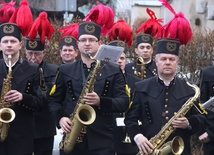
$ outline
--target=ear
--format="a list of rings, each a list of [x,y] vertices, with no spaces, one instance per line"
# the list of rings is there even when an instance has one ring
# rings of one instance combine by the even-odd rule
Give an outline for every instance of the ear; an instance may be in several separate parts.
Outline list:
[[[153,47],[151,47],[151,55],[152,55],[154,51]]]
[[[60,55],[62,58],[62,49],[60,49]]]
[[[23,42],[21,41],[20,40],[19,47],[20,45],[19,49],[20,51],[23,45]]]
[[[100,39],[98,43],[100,45],[102,45],[103,43]]]
[[[139,49],[135,48],[135,52],[138,56],[138,50]]]
[[[46,50],[43,50],[43,54],[46,55]]]

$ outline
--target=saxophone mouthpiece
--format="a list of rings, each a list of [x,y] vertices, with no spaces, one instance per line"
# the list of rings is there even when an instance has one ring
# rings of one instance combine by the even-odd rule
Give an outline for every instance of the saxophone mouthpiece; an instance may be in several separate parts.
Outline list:
[[[90,52],[89,51],[85,51],[85,54],[91,59],[93,59],[93,57],[92,57]]]
[[[90,59],[91,53],[89,51],[85,51],[85,53]]]
[[[8,59],[12,59],[12,55],[8,55]]]
[[[33,63],[34,63],[34,60],[29,60]]]

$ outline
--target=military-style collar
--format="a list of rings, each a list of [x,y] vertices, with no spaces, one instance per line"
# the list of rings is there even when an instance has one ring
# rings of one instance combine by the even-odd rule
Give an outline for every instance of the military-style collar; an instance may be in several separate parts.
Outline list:
[[[145,67],[148,68],[153,62],[152,58],[148,63],[145,63]]]
[[[92,62],[91,65],[90,69],[91,68],[93,68],[96,64],[96,62]],[[84,62],[83,64],[83,68],[86,69],[87,69],[87,66]]]
[[[161,85],[162,84],[166,86],[170,86],[175,84],[175,78],[172,79],[169,84],[166,84],[158,75],[158,81]]]

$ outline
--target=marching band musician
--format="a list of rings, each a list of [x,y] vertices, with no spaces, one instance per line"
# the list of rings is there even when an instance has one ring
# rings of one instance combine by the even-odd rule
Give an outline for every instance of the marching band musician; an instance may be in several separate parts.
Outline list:
[[[116,122],[114,131],[115,133],[115,155],[132,155],[137,153],[138,151],[137,146],[132,144],[126,130],[123,120],[125,116],[125,112],[123,113],[116,113],[115,116],[115,120]],[[116,40],[109,42],[109,45],[116,46],[124,47],[125,49],[123,53],[120,56],[117,62],[115,62],[119,65],[123,72],[125,77],[127,86],[126,88],[130,99],[132,98],[135,88],[135,82],[137,82],[141,80],[141,79],[131,74],[125,72],[126,58],[126,53],[125,55],[126,47],[126,43],[120,40]]]
[[[180,42],[176,39],[164,38],[157,41],[157,48],[156,53],[155,60],[157,67],[158,75],[153,77],[136,83],[135,85],[136,89],[132,105],[128,111],[126,115],[125,122],[129,134],[131,138],[137,145],[142,155],[143,154],[150,154],[154,147],[150,140],[153,137],[159,132],[164,125],[168,123],[169,119],[173,117],[179,110],[186,101],[195,94],[193,89],[187,85],[185,80],[176,77],[176,70],[178,63],[178,54]],[[192,134],[196,133],[199,127],[199,119],[193,114],[198,114],[196,110],[192,108],[185,116],[177,118],[173,120],[172,125],[176,130],[169,136],[167,141],[170,140],[176,136],[182,137],[184,144],[184,148],[183,155],[190,155],[190,138]],[[141,130],[138,126],[138,120],[142,120],[142,127]]]
[[[26,38],[26,49],[25,51],[27,60],[39,65],[40,73],[40,88],[44,95],[43,96],[43,100],[44,106],[42,110],[34,113],[34,117],[35,125],[34,129],[35,129],[34,150],[34,155],[52,155],[54,136],[56,133],[56,129],[54,124],[51,118],[51,116],[48,109],[48,103],[47,105],[46,95],[50,90],[55,80],[56,70],[57,72],[58,67],[57,65],[46,63],[43,59],[46,53],[45,49],[45,45],[42,43],[40,38],[36,38],[33,40],[28,39],[30,38]]]
[[[20,58],[20,51],[22,47],[22,41],[21,30],[16,24],[12,23],[5,23],[0,26],[0,47],[3,52],[3,59],[0,60],[0,89],[2,93],[3,79],[7,77],[8,67],[8,61],[7,56],[12,54],[12,76],[11,81],[12,87],[1,100],[4,100],[13,104],[11,107],[15,113],[15,118],[9,125],[8,135],[5,141],[0,143],[0,151],[2,155],[32,155],[33,149],[33,141],[34,137],[33,132],[34,132],[33,119],[33,113],[41,109],[43,104],[38,96],[39,77],[38,74],[38,66],[32,63],[27,61]]]
[[[52,26],[48,21],[46,12],[41,12],[39,16],[35,19],[28,37],[26,37],[25,52],[27,60],[32,62],[36,64],[38,64],[39,70],[39,74],[40,78],[39,87],[43,94],[42,99],[44,106],[42,110],[34,113],[34,127],[35,131],[34,136],[34,152],[33,150],[34,155],[52,155],[53,146],[54,140],[54,136],[56,133],[56,129],[53,121],[49,112],[47,100],[47,94],[51,89],[55,81],[55,77],[58,67],[58,66],[54,64],[50,64],[44,61],[43,59],[46,54],[45,45],[45,41],[47,42],[49,38],[46,36],[41,36],[41,37],[38,35],[34,37],[32,37],[32,32],[37,32],[37,28],[36,30],[35,27],[40,27],[41,22],[46,23],[46,26],[43,25],[38,34],[42,34],[40,33],[45,31],[50,32],[47,34],[51,36],[54,31],[50,31],[52,28],[53,30]]]
[[[130,63],[126,65],[125,70],[129,73],[135,75],[139,77],[143,80],[154,76],[157,74],[157,68],[155,63],[153,60],[153,56],[154,48],[153,50],[154,43],[154,39],[152,38],[156,38],[157,32],[162,28],[161,21],[162,23],[162,19],[157,19],[156,15],[155,14],[151,9],[147,8],[146,10],[147,14],[151,17],[144,22],[140,25],[136,31],[135,44],[135,52],[137,56],[135,62]]]
[[[97,75],[96,80],[94,87],[94,91],[87,93],[83,98],[85,104],[90,105],[94,109],[96,113],[96,117],[95,121],[91,124],[87,126],[86,134],[83,137],[83,142],[76,143],[72,152],[66,154],[73,155],[114,155],[114,148],[113,125],[113,112],[125,112],[128,108],[128,97],[125,91],[125,81],[121,70],[119,66],[110,62],[104,64],[102,63]],[[84,22],[79,25],[78,34],[78,39],[77,43],[80,51],[81,56],[81,60],[76,61],[73,63],[65,64],[60,66],[58,79],[56,83],[56,90],[54,94],[49,97],[49,104],[50,110],[55,120],[56,125],[61,128],[64,132],[68,134],[72,132],[72,126],[74,125],[70,119],[70,115],[73,111],[81,92],[88,75],[93,69],[96,64],[93,60],[86,55],[86,52],[89,52],[92,57],[96,54],[99,47],[102,43],[100,39],[101,31],[101,27],[97,24],[93,22]],[[65,154],[62,149],[59,154]]]
[[[161,0],[162,4],[174,14],[174,18],[164,25],[162,29],[159,30],[156,50],[155,61],[157,68],[157,76],[135,83],[136,90],[134,96],[132,106],[128,111],[125,119],[125,123],[127,127],[128,133],[131,137],[132,141],[136,143],[139,149],[139,154],[150,154],[154,151],[158,151],[156,148],[160,149],[161,153],[166,154],[173,154],[172,150],[178,154],[187,155],[191,154],[190,141],[191,135],[195,134],[199,129],[201,123],[198,116],[199,112],[194,106],[200,97],[200,88],[193,84],[190,84],[183,79],[176,76],[176,70],[178,65],[179,57],[178,58],[180,45],[186,45],[192,38],[192,31],[189,22],[184,16],[182,12],[176,13],[169,3],[165,0]],[[164,151],[161,147],[168,141],[174,142],[174,137],[179,144],[176,148],[176,150],[171,146],[172,151]],[[141,120],[142,124],[142,128],[138,128],[138,120]],[[179,28],[177,26],[179,22]]]
[[[125,68],[126,72],[131,74],[134,75],[138,76],[139,78],[144,79],[155,76],[157,72],[156,65],[154,61],[153,60],[153,39],[151,35],[149,34],[139,34],[136,36],[136,40],[135,53],[137,54],[138,58],[142,58],[144,60],[143,64],[137,60],[134,62],[128,63]],[[143,74],[141,78],[141,74],[142,67],[145,67],[143,71],[142,70]]]
[[[61,39],[60,44],[61,48],[60,49],[60,55],[62,60],[62,64],[70,63],[76,61],[77,57],[79,53],[77,45],[77,41],[74,37],[70,36],[65,36]]]
[[[76,61],[78,58],[79,54],[78,45],[77,47],[78,31],[78,23],[72,23],[72,24],[59,28],[59,30],[57,30],[61,33],[60,40],[60,55],[62,60],[62,64],[70,63]]]
[[[125,70],[126,60],[126,53],[131,45],[132,43],[132,30],[131,26],[124,20],[120,19],[116,21],[112,27],[111,31],[108,34],[108,38],[109,42],[108,45],[122,47],[124,48],[124,50],[116,63],[118,64],[123,72],[126,82],[126,91],[129,96],[129,99],[131,99],[133,95],[133,93],[135,89],[135,82],[140,81],[141,79],[134,75],[126,72]],[[126,130],[124,122],[125,112],[121,113],[116,113],[114,114],[115,120],[115,127],[114,131],[115,139],[115,155],[132,155],[137,153],[138,151],[137,146],[132,144]]]
[[[210,155],[214,154],[214,147],[213,149],[214,143],[214,130],[213,132],[214,126],[214,122],[213,124],[214,116],[214,112],[210,111],[207,112],[209,113],[205,116],[207,117],[201,115],[202,120],[204,127],[202,131],[201,130],[201,135],[198,137],[201,143],[202,141],[203,145],[203,149],[204,155]],[[201,91],[201,95],[200,99],[202,103],[204,103],[212,97],[214,96],[214,79],[213,81],[214,76],[213,72],[214,68],[213,66],[209,66],[204,68],[201,70],[201,81],[200,85]]]

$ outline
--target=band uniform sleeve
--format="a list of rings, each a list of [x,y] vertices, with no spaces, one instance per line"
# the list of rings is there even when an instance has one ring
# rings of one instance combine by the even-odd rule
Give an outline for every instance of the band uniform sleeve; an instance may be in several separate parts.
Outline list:
[[[66,88],[63,82],[62,76],[60,72],[59,73],[59,74],[55,84],[56,84],[56,90],[54,94],[50,95],[49,94],[47,98],[48,102],[48,105],[51,115],[56,126],[59,126],[59,121],[63,114],[62,110],[63,108],[63,103],[66,92],[65,93]]]
[[[127,112],[125,118],[124,122],[126,126],[127,130],[128,133],[132,141],[133,141],[134,137],[138,134],[141,133],[140,128],[138,122],[139,119],[140,121],[141,111],[140,113],[141,106],[140,108],[141,104],[138,102],[140,101],[139,96],[140,94],[137,92],[135,92],[134,95],[131,107],[130,108]]]
[[[109,96],[100,96],[100,109],[104,112],[122,112],[127,111],[129,103],[129,98],[127,94],[126,93],[125,87],[126,83],[122,72],[119,68],[118,71],[115,75],[114,73],[113,89],[112,87],[111,92],[112,90],[111,94],[113,95]]]

